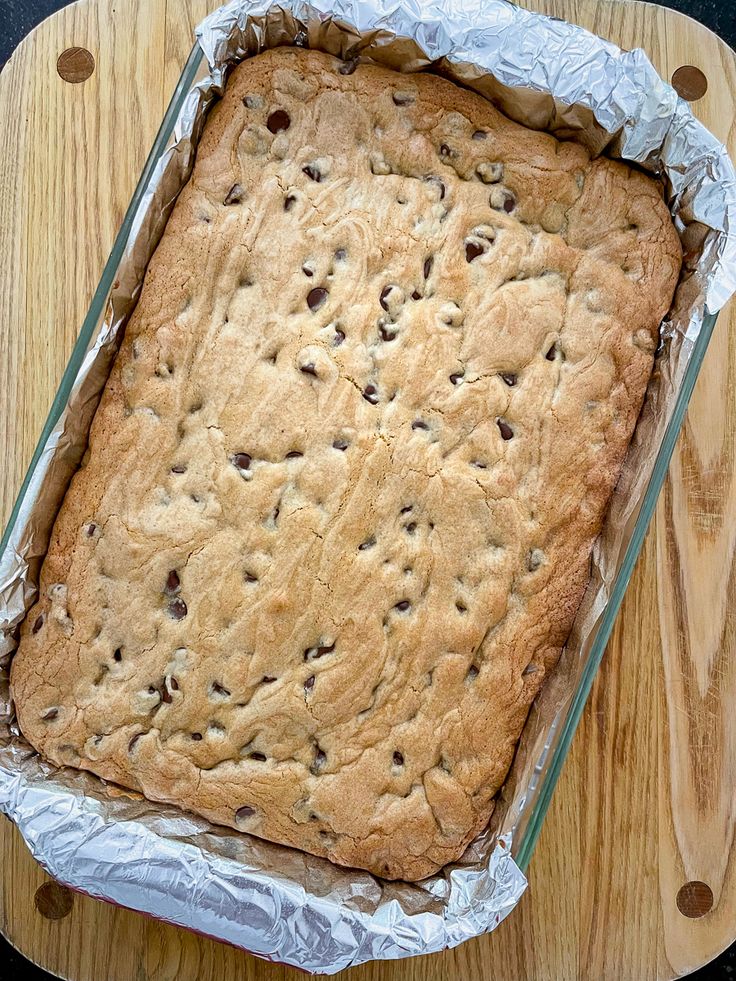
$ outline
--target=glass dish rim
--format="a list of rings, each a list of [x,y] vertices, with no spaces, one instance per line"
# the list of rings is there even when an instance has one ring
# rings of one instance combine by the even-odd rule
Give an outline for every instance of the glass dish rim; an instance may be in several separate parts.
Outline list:
[[[659,447],[653,468],[631,536],[583,669],[579,683],[553,737],[542,778],[532,792],[532,799],[518,835],[513,836],[511,852],[518,867],[525,874],[539,838],[544,819],[617,617],[654,511],[684,418],[718,315],[707,312],[681,383],[672,414]],[[182,107],[206,58],[196,39],[178,80],[114,241],[45,421],[0,541],[0,559],[7,547],[27,492],[48,439],[67,403],[94,332],[104,318],[119,264],[124,255],[139,207],[159,161],[174,133]]]
[[[577,687],[555,739],[543,778],[535,792],[523,833],[513,844],[512,853],[519,868],[526,872],[539,837],[545,816],[611,634],[656,507],[659,496],[714,327],[719,313],[706,313],[681,383],[672,413],[661,442],[634,527],[618,572],[612,584],[610,596],[605,608]]]
[[[199,69],[204,55],[195,41],[179,78],[125,213],[79,332],[17,495],[0,542],[0,557],[4,554],[40,457],[51,433],[67,403],[94,332],[104,316],[119,264],[124,254],[140,204],[158,163],[174,130],[181,108]]]

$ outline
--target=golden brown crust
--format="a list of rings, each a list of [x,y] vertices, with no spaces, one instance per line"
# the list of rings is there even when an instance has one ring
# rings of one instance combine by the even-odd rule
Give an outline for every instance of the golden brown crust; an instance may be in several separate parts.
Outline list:
[[[206,126],[195,168],[167,226],[92,427],[90,451],[61,508],[41,577],[41,595],[24,626],[11,680],[22,732],[50,761],[79,767],[225,824],[389,877],[422,878],[456,857],[487,822],[531,702],[567,636],[588,576],[589,556],[642,402],[661,318],[668,307],[681,265],[679,243],[655,183],[635,171],[509,121],[479,97],[432,75],[402,76],[370,65],[342,75],[339,61],[321,53],[279,48],[240,65]]]

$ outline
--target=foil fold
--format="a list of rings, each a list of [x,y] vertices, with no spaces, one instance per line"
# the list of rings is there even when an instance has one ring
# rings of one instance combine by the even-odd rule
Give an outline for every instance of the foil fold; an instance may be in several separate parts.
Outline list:
[[[736,288],[736,175],[724,147],[700,124],[639,50],[627,52],[566,22],[530,13],[502,0],[280,0],[234,0],[202,21],[187,69],[201,60],[199,75],[182,102],[168,147],[147,165],[121,232],[122,251],[102,314],[92,326],[87,346],[69,368],[74,378],[66,404],[55,407],[9,526],[0,563],[0,808],[15,822],[36,859],[54,876],[74,888],[235,944],[264,958],[327,974],[373,959],[391,959],[442,950],[493,929],[519,902],[527,882],[516,861],[544,785],[555,780],[550,767],[575,696],[585,689],[586,667],[621,583],[622,566],[649,494],[657,458],[680,424],[685,390],[694,378],[693,359],[707,341],[715,315]],[[662,342],[644,408],[601,536],[594,550],[591,582],[560,664],[532,708],[492,822],[456,864],[420,883],[386,882],[362,871],[339,868],[320,858],[214,826],[204,820],[103,783],[89,774],[50,766],[31,749],[17,729],[8,689],[8,672],[19,625],[36,596],[38,573],[58,507],[85,449],[88,429],[127,320],[137,300],[144,274],[177,195],[188,178],[208,108],[222,94],[231,66],[259,51],[282,44],[319,48],[346,59],[362,57],[404,72],[432,70],[478,92],[515,120],[635,163],[660,177],[685,250],[685,264],[672,309],[661,330]]]

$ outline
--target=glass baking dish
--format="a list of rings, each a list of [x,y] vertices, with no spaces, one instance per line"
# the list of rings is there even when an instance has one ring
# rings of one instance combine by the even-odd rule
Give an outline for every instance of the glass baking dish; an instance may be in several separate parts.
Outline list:
[[[717,316],[706,312],[702,327],[693,343],[686,368],[680,380],[675,403],[655,457],[652,471],[633,522],[628,542],[608,591],[608,600],[598,619],[594,636],[582,652],[575,653],[568,668],[575,680],[573,697],[567,699],[546,733],[543,746],[536,745],[533,775],[526,786],[522,802],[500,830],[509,832],[511,854],[520,870],[525,871],[531,859],[551,797],[569,749],[655,508],[658,497]],[[139,214],[142,204],[150,197],[157,170],[175,134],[178,120],[192,87],[208,74],[207,58],[197,42],[190,53],[168,107],[104,269],[41,434],[0,544],[0,562],[8,547],[27,498],[33,498],[39,479],[39,469],[55,428],[75,389],[83,363],[102,325],[111,319],[110,311],[119,283],[120,266],[139,227]],[[101,379],[98,394],[105,382]]]

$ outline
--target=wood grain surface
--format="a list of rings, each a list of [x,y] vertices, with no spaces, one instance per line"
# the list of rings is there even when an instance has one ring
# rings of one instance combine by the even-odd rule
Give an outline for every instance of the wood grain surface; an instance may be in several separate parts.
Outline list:
[[[736,936],[736,864],[734,847],[736,748],[736,487],[734,460],[736,421],[736,313],[726,311],[719,320],[656,513],[603,664],[550,809],[530,870],[530,888],[516,911],[494,934],[428,958],[368,965],[350,972],[350,981],[569,981],[646,981],[683,976],[719,953]],[[193,27],[214,3],[208,0],[81,0],[42,24],[17,50],[0,77],[0,383],[0,521],[6,521],[97,280],[191,43]],[[0,930],[32,960],[73,981],[296,981],[301,973],[255,959],[227,946],[56,887],[31,858],[17,831],[1,819]],[[642,46],[666,79],[682,66],[698,67],[707,79],[707,92],[693,106],[698,116],[736,153],[734,105],[736,58],[712,33],[679,14],[633,0],[526,0],[524,5],[579,23],[627,48]]]

